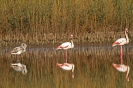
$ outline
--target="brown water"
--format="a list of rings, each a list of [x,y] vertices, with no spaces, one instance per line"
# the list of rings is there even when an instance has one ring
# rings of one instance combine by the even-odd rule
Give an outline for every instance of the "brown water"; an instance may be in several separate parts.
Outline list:
[[[1,47],[0,52],[0,88],[133,88],[133,72],[132,74],[133,62],[132,58],[133,56],[133,47],[130,45],[123,46],[123,60],[124,64],[129,65],[131,69],[129,74],[130,80],[131,81],[127,82],[125,77],[127,73],[122,73],[113,68],[112,63],[120,64],[119,53],[119,46],[114,47],[108,46],[97,46],[99,45],[91,46],[83,45],[79,45],[72,48],[74,49],[69,49],[67,53],[68,63],[73,63],[75,66],[74,72],[75,76],[74,80],[71,76],[72,72],[63,70],[55,65],[57,64],[55,63],[64,63],[65,61],[64,56],[64,52],[65,51],[61,50],[56,51],[55,48],[57,47],[49,46],[47,49],[47,46],[28,46],[26,52],[20,55],[11,55],[10,52],[15,46],[7,47]],[[11,65],[9,64],[15,62],[19,62],[25,64],[27,67],[28,73],[25,75],[19,72],[14,71],[10,66]]]

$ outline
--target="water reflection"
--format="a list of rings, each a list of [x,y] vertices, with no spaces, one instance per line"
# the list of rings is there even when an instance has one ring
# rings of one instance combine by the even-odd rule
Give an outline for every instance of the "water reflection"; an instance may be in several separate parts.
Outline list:
[[[76,46],[72,49],[68,50],[67,57],[68,55],[68,63],[72,63],[75,65],[74,74],[74,79],[69,75],[72,75],[71,72],[61,70],[56,66],[57,62],[59,63],[63,63],[65,62],[64,55],[64,50],[60,50],[56,51],[55,47],[49,47],[49,48],[42,46],[37,47],[31,46],[29,48],[28,46],[26,52],[20,55],[11,55],[10,52],[12,49],[12,47],[2,48],[0,50],[0,80],[4,80],[0,82],[0,87],[3,88],[7,87],[8,88],[12,88],[16,87],[17,88],[21,86],[21,87],[26,88],[45,88],[43,87],[50,88],[63,88],[61,87],[70,88],[76,87],[81,88],[89,88],[87,87],[94,88],[131,88],[132,84],[133,80],[132,82],[133,73],[129,73],[130,80],[128,83],[125,79],[125,73],[120,73],[116,71],[117,70],[113,68],[112,63],[120,63],[119,56],[119,47],[115,47],[113,48],[110,46]],[[123,47],[123,60],[124,64],[128,64],[132,70],[133,64],[132,66],[133,60],[132,61],[133,53],[133,47],[130,45]],[[14,72],[10,66],[10,63],[16,63],[18,58],[19,60],[18,62],[25,64],[27,68],[28,72],[25,76],[20,73]]]

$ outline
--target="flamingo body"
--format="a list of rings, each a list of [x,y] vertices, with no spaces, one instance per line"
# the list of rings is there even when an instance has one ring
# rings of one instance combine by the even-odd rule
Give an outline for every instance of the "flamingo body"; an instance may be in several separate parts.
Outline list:
[[[72,67],[64,66],[60,67],[64,70],[72,70]]]
[[[73,64],[63,63],[65,64],[58,64],[57,62],[57,66],[58,66],[64,70],[72,70],[74,66]]]
[[[26,50],[27,45],[24,43],[22,43],[21,46],[17,47],[14,48],[11,52],[11,54],[20,54],[25,52]]]
[[[72,70],[72,78],[74,78],[74,64],[72,64],[66,63],[62,64],[56,63],[58,64],[56,65],[64,70]]]
[[[56,50],[61,49],[65,49],[66,50],[74,47],[74,45],[73,44],[69,42],[64,42],[66,43],[63,43],[59,46],[56,48]]]
[[[117,40],[112,44],[112,47],[118,45],[123,45],[127,44],[127,42],[126,38],[121,38]]]
[[[115,63],[112,64],[114,68],[115,68],[119,71],[122,72],[126,72],[129,67],[130,66],[127,66],[123,64],[113,64]]]
[[[22,74],[26,74],[27,72],[26,65],[19,63],[11,63],[11,66],[15,71],[22,72]]]
[[[112,64],[114,68],[115,68],[120,72],[127,72],[126,77],[127,81],[129,81],[129,77],[128,77],[130,69],[130,67],[126,65],[122,64],[113,64],[115,63]]]
[[[63,43],[59,46],[56,48],[56,50],[61,49],[65,49],[66,50],[74,47],[73,41],[72,38],[73,40],[73,35],[71,33],[71,39],[70,37],[71,41],[72,42],[67,42]]]

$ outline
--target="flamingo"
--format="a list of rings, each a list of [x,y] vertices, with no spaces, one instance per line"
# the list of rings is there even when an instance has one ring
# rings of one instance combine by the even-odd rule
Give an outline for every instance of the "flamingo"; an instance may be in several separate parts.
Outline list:
[[[129,43],[129,39],[127,33],[128,33],[128,29],[126,27],[125,32],[125,37],[127,38],[120,38],[113,43],[112,46],[113,47],[117,45],[120,45],[120,57],[121,65],[123,63],[122,56],[122,45],[128,44]]]
[[[64,70],[72,70],[72,78],[74,78],[74,64],[65,63],[61,64],[57,63],[57,67],[58,66]]]
[[[20,54],[25,52],[26,50],[27,45],[24,43],[22,43],[21,46],[17,47],[14,48],[11,52],[11,54]]]
[[[71,33],[71,38],[70,37],[71,41],[69,42],[67,42],[63,43],[56,48],[56,50],[60,49],[64,49],[66,51],[64,52],[66,59],[66,64],[67,62],[67,49],[73,48],[74,46],[73,40],[72,39],[73,39],[73,35]]]
[[[22,72],[22,74],[26,74],[28,72],[26,68],[26,65],[19,63],[11,63],[11,66],[15,71]]]
[[[118,71],[123,72],[127,72],[126,75],[126,80],[129,81],[129,77],[128,74],[129,76],[130,67],[126,65],[122,64],[113,64],[115,63],[111,64],[114,65],[112,66],[118,70]]]

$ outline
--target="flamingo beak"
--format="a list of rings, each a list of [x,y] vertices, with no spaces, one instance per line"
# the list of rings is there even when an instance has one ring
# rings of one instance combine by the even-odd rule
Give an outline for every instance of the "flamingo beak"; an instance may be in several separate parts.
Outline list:
[[[129,77],[125,78],[128,80],[126,81],[129,81]]]

